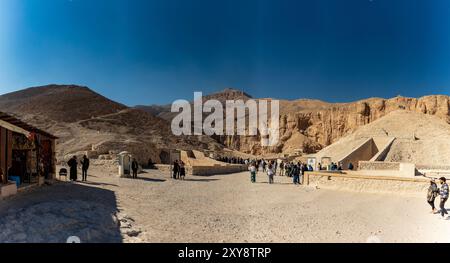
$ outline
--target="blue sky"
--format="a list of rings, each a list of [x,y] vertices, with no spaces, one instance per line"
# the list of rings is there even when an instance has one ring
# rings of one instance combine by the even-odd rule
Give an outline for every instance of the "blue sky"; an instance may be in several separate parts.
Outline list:
[[[334,102],[355,100],[368,97],[417,96],[432,94],[450,94],[450,1],[444,0],[248,0],[142,0],[0,0],[0,94],[28,87],[52,83],[85,85],[110,98],[128,105],[169,103],[176,99],[192,99],[194,91],[213,92],[229,87],[242,89],[256,97],[271,97],[288,99],[313,98]]]

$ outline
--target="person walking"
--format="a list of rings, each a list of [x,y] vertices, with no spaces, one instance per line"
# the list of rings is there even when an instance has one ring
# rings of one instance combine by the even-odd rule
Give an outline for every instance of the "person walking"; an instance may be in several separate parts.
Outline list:
[[[178,179],[178,178],[180,167],[177,159],[175,162],[174,160],[173,169],[173,177],[174,179]]]
[[[87,172],[89,168],[89,160],[87,156],[85,155],[84,155],[82,160],[80,162],[82,166],[82,181],[87,181]]]
[[[284,175],[284,163],[282,160],[279,165],[279,175],[282,176]]]
[[[432,209],[431,213],[435,214],[437,211],[435,207],[435,200],[436,198],[439,194],[439,189],[434,179],[431,179],[430,181],[430,185],[428,189],[427,196],[427,201],[431,207]]]
[[[299,168],[298,164],[294,164],[296,165],[292,165],[291,172],[293,179],[293,181],[294,185],[298,185],[299,184],[300,170],[300,166]]]
[[[251,177],[251,182],[254,183],[256,182],[256,178],[257,168],[255,162],[252,162],[249,167],[248,169],[249,169]]]
[[[138,167],[139,167],[138,163],[134,157],[133,160],[131,164],[132,172],[132,177],[133,179],[137,179]]]
[[[440,191],[440,206],[441,218],[444,219],[445,219],[445,215],[449,213],[447,211],[445,208],[445,204],[448,199],[449,195],[449,188],[446,182],[446,178],[444,177],[439,178],[441,186]]]
[[[70,168],[70,180],[74,182],[75,181],[77,181],[77,165],[78,167],[77,157],[75,156],[73,156],[67,163]]]
[[[348,166],[348,170],[353,170],[354,168],[353,164],[350,162]]]
[[[300,184],[302,184],[305,172],[306,171],[308,171],[308,168],[306,164],[301,164],[301,175],[298,182]]]
[[[269,180],[269,184],[273,184],[274,180],[274,166],[271,164],[268,165],[267,173]]]
[[[185,179],[186,172],[185,167],[185,165],[183,161],[180,161],[180,179],[183,180]]]

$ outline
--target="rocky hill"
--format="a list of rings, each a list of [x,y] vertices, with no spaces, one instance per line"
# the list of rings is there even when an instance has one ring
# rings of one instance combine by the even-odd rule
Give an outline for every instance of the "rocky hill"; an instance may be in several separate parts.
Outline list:
[[[369,138],[373,138],[378,141],[383,145],[383,138],[386,138],[385,143],[392,139],[394,140],[388,149],[386,155],[382,160],[392,162],[408,162],[423,166],[444,166],[450,163],[450,126],[447,122],[436,116],[402,109],[391,112],[384,116],[370,123],[359,128],[354,132],[340,139],[336,142],[320,151],[318,156],[336,157],[337,156],[343,157],[342,152],[347,154]]]
[[[145,149],[144,158],[151,155],[154,160],[159,160],[158,155],[162,149],[171,149],[176,148],[220,151],[225,148],[255,155],[268,154],[294,153],[298,152],[309,153],[315,152],[345,136],[351,134],[360,127],[373,122],[394,111],[401,110],[436,116],[446,123],[450,123],[449,108],[449,96],[434,95],[417,98],[396,97],[391,99],[373,98],[347,103],[328,103],[323,101],[302,99],[290,101],[280,100],[280,143],[273,147],[261,147],[259,138],[255,136],[184,136],[178,137],[171,134],[170,121],[176,115],[170,112],[170,105],[154,106],[140,106],[130,108],[110,100],[85,87],[70,85],[51,85],[22,90],[0,96],[0,110],[13,114],[60,137],[59,156],[92,149],[97,154],[104,155],[111,151]],[[251,96],[238,90],[227,89],[220,92],[204,96],[203,100],[216,99],[220,101],[241,99],[248,100]]]
[[[280,100],[280,143],[274,147],[261,147],[259,138],[246,136],[215,136],[216,140],[227,147],[247,153],[258,155],[262,154],[303,152],[308,153],[315,152],[344,136],[350,134],[361,126],[368,124],[398,109],[430,115],[434,115],[450,124],[449,105],[449,97],[442,95],[432,95],[419,98],[396,97],[388,99],[378,98],[371,98],[359,101],[346,103],[329,103],[317,100],[300,99],[292,101]],[[214,95],[220,98],[239,99],[243,96],[238,91],[226,90]],[[159,108],[158,115],[169,121],[175,115],[170,113],[170,106]],[[244,100],[252,97],[245,95]]]
[[[128,107],[110,100],[86,87],[71,85],[48,85],[46,86],[29,88],[15,92],[10,93],[0,96],[0,109],[21,115],[28,114],[39,115],[57,121],[69,122],[70,123],[94,117],[118,112]]]
[[[176,148],[205,150],[210,148],[219,149],[224,147],[210,138],[204,138],[200,141],[197,137],[179,137],[172,135],[168,122],[148,112],[128,107],[110,100],[85,87],[70,85],[48,85],[50,86],[35,87],[7,94],[0,96],[0,111],[6,112],[15,115],[31,124],[46,130],[59,137],[57,148],[58,159],[63,160],[73,154],[80,154],[88,151],[93,157],[108,158],[114,158],[110,154],[126,150],[134,153],[140,162],[145,162],[150,158],[155,161],[159,161],[161,151],[165,149],[172,149]]]

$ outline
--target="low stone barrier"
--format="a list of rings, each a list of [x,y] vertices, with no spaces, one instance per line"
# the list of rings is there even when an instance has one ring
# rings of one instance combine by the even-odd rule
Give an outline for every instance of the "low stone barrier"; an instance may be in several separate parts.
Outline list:
[[[400,163],[398,162],[391,162],[371,161],[360,161],[359,164],[359,170],[400,170]]]
[[[357,192],[372,193],[404,194],[408,195],[425,196],[429,183],[429,179],[425,177],[410,178],[390,176],[374,176],[362,175],[354,173],[351,174],[341,173],[306,172],[303,180],[304,184],[314,187],[327,189],[351,191]]]
[[[245,165],[234,164],[230,165],[225,165],[203,166],[194,166],[190,167],[190,170],[188,167],[188,174],[195,175],[205,176],[206,175],[225,174],[242,172],[247,170],[247,166]]]
[[[203,166],[199,165],[190,166],[186,166],[186,173],[189,175],[207,176],[208,175],[223,174],[236,173],[244,171],[247,171],[247,167],[246,165],[234,164],[225,164],[223,165],[207,165]],[[170,173],[171,169],[171,165],[160,164],[156,164],[155,167],[159,170]]]

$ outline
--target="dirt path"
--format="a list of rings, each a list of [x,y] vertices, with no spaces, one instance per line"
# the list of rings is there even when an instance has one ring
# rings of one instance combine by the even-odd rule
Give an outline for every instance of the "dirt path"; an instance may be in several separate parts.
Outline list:
[[[289,177],[275,177],[276,184],[268,186],[266,176],[258,175],[256,184],[251,184],[247,173],[201,177],[188,176],[185,181],[172,180],[165,174],[158,171],[149,171],[136,180],[117,178],[105,167],[93,167],[88,183],[61,183],[18,195],[0,202],[0,227],[9,227],[11,233],[0,233],[0,242],[64,242],[70,236],[79,236],[82,242],[356,242],[450,242],[450,221],[440,220],[437,215],[428,214],[429,206],[422,198],[390,195],[342,192],[292,185]]]

